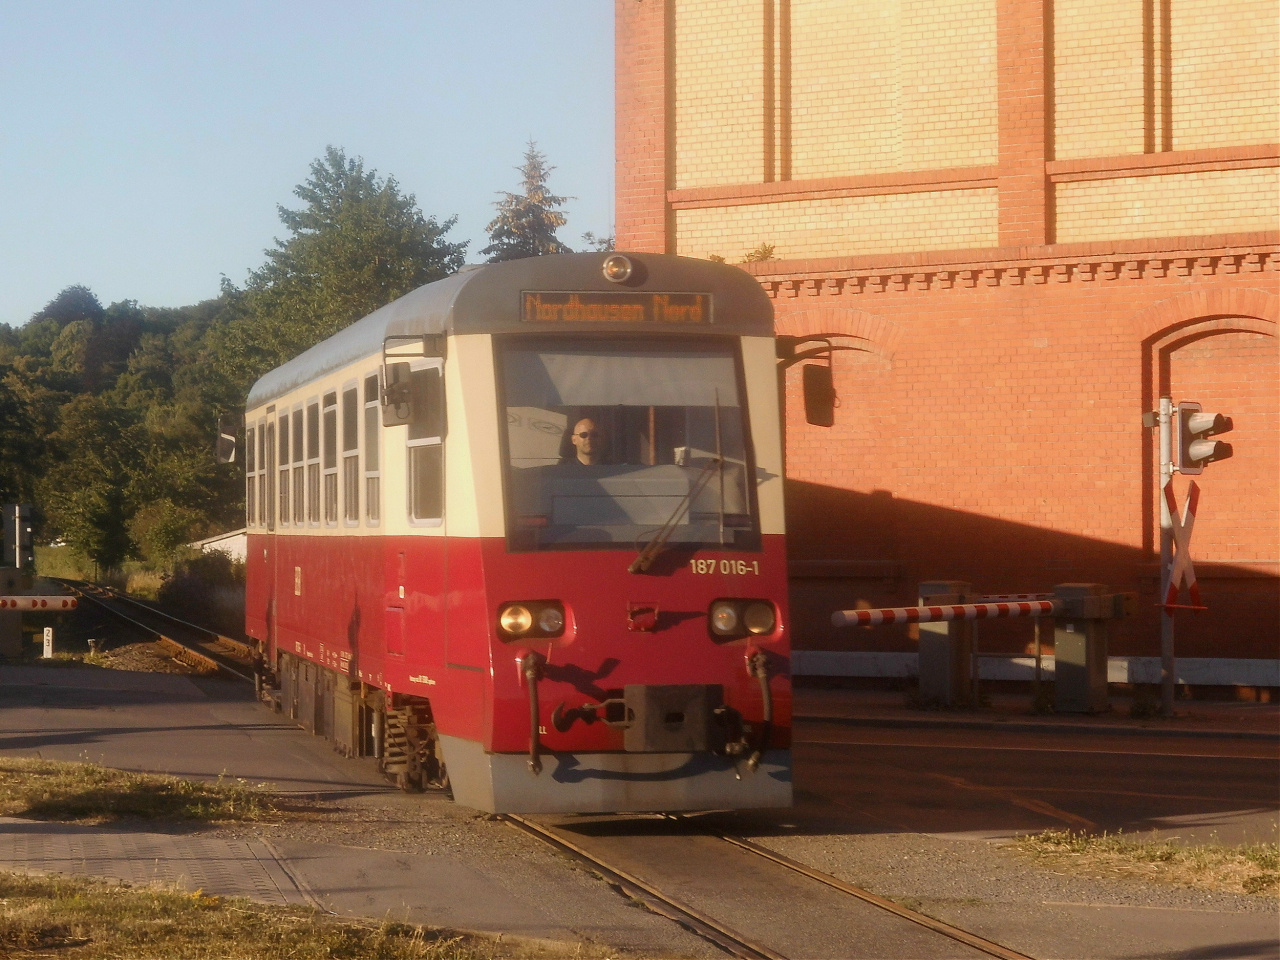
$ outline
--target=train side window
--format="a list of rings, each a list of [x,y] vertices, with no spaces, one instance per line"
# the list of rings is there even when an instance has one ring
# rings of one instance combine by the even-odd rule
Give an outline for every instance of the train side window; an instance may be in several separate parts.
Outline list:
[[[376,525],[380,518],[380,470],[379,449],[380,411],[379,380],[377,374],[366,377],[364,384],[364,423],[365,461],[364,465],[366,517],[370,525]]]
[[[274,474],[275,446],[275,425],[273,420],[267,422],[265,430],[266,434],[266,442],[262,464],[263,470],[262,476],[265,481],[265,488],[261,490],[266,525],[269,531],[275,531],[275,491]]]
[[[246,428],[245,457],[246,489],[246,521],[248,526],[256,526],[256,445],[256,432],[254,427],[250,426]]]
[[[296,524],[305,523],[304,439],[303,412],[300,407],[292,412],[293,459],[293,507],[292,514]]]
[[[351,524],[357,523],[360,517],[359,500],[359,445],[358,441],[359,415],[359,395],[356,386],[344,389],[342,396],[342,436],[343,514],[344,522]]]
[[[307,518],[309,523],[318,524],[320,520],[320,436],[319,404],[311,402],[306,409],[307,447]]]
[[[336,524],[338,519],[337,430],[337,392],[324,395],[323,418],[323,472],[324,494],[324,519],[326,524]]]
[[[442,371],[439,365],[411,371],[409,384],[411,413],[408,425],[410,518],[415,521],[439,521],[443,515],[443,453],[444,415]]]
[[[258,424],[257,479],[258,520],[259,526],[267,526],[268,503],[266,497],[266,439],[265,422],[260,420]]]
[[[291,505],[290,488],[290,420],[288,412],[279,417],[278,432],[279,504],[279,521],[283,526],[290,522]]]

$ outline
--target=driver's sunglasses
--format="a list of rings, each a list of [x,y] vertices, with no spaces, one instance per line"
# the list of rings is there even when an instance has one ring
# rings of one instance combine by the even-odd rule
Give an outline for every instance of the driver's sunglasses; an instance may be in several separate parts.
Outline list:
[[[600,436],[599,431],[585,431],[574,434],[580,438],[595,438]]]

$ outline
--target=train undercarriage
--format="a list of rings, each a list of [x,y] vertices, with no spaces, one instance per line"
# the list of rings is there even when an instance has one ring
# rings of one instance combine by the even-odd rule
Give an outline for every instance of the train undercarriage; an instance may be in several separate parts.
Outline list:
[[[300,657],[281,653],[275,670],[261,672],[258,687],[262,699],[277,712],[329,741],[337,752],[351,758],[375,758],[381,771],[402,790],[413,792],[429,789],[449,789],[448,773],[439,754],[439,740],[429,700],[393,693],[351,678]]]

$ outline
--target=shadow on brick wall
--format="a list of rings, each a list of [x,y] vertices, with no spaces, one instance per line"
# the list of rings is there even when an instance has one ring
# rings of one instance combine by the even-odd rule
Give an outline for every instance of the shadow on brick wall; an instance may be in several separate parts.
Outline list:
[[[914,627],[832,628],[829,615],[836,609],[914,604],[920,580],[967,580],[978,593],[1041,592],[1063,582],[1091,582],[1138,594],[1137,616],[1113,625],[1111,655],[1150,656],[1159,654],[1158,557],[1139,548],[894,497],[886,491],[863,493],[797,480],[787,480],[787,514],[793,643],[798,649],[912,651],[915,647]],[[1280,580],[1274,572],[1241,565],[1201,562],[1196,567],[1207,612],[1177,614],[1177,654],[1186,657],[1275,658],[1280,652]],[[980,624],[981,645],[984,652],[1019,653],[1030,650],[1031,628],[1028,621],[989,622]]]

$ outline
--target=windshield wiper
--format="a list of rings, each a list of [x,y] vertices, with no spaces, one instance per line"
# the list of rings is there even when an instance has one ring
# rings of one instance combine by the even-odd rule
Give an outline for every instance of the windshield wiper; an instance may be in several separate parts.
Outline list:
[[[642,548],[637,556],[627,568],[629,573],[638,573],[647,571],[652,562],[663,549],[680,520],[710,479],[714,470],[722,464],[722,458],[718,456],[707,462],[690,488],[668,519],[649,542]]]

